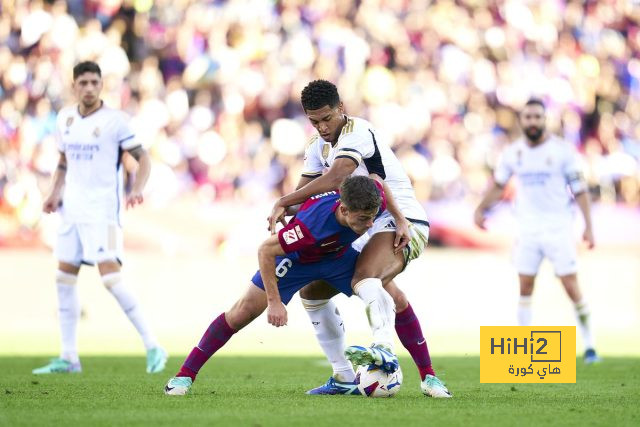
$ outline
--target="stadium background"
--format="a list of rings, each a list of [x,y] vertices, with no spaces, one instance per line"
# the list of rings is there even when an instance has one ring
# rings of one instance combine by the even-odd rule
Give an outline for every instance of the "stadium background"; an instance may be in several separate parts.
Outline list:
[[[519,134],[515,113],[532,94],[542,96],[548,104],[549,127],[577,146],[584,158],[586,174],[594,200],[595,251],[581,250],[579,278],[591,305],[598,349],[605,355],[640,355],[640,6],[631,1],[381,1],[163,1],[133,0],[31,2],[2,0],[0,30],[0,354],[55,354],[59,350],[54,279],[55,263],[49,249],[54,240],[57,217],[41,215],[41,204],[58,158],[52,134],[56,110],[71,102],[71,67],[81,59],[94,59],[103,67],[105,103],[131,113],[139,138],[152,155],[153,169],[144,206],[125,213],[126,280],[139,294],[163,344],[174,354],[186,353],[215,314],[226,309],[243,291],[256,267],[256,247],[267,236],[266,217],[276,197],[293,189],[299,176],[304,143],[313,132],[299,105],[299,92],[309,80],[322,77],[337,83],[348,113],[369,118],[377,128],[389,135],[432,221],[432,247],[398,279],[420,315],[432,354],[478,354],[478,326],[515,324],[516,276],[508,260],[513,224],[506,204],[496,209],[487,234],[473,228],[472,211],[491,176],[491,169],[501,148]],[[93,270],[84,270],[79,284],[83,313],[79,333],[80,354],[142,353],[141,343]],[[309,322],[296,298],[289,306],[290,324],[284,329],[271,328],[262,317],[231,341],[223,353],[319,353]],[[534,296],[534,324],[571,324],[575,322],[568,299],[545,263]],[[340,297],[339,306],[346,320],[349,342],[368,343],[368,330],[360,302]]]

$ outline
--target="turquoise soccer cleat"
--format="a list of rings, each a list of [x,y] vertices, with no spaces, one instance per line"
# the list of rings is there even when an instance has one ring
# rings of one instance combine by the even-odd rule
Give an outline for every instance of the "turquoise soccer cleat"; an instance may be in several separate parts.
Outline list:
[[[334,377],[330,377],[328,381],[324,384],[320,386],[313,389],[307,391],[306,394],[313,395],[361,395],[356,383],[354,382],[345,382],[337,381]]]
[[[60,358],[51,358],[50,363],[42,367],[32,370],[32,373],[37,375],[42,374],[65,373],[80,373],[82,370],[81,366],[79,362],[73,363],[64,359]]]
[[[355,366],[367,365],[374,364],[384,371],[390,373],[395,372],[399,366],[398,358],[388,350],[382,347],[375,346],[371,347],[355,346],[350,346],[346,348],[344,353],[346,358]]]
[[[193,383],[192,379],[189,377],[172,377],[165,386],[164,391],[165,395],[184,395],[188,393]]]
[[[146,373],[157,373],[162,371],[165,367],[168,357],[167,352],[163,348],[158,347],[147,350],[147,362]]]
[[[452,395],[444,384],[440,379],[435,376],[427,374],[425,378],[421,383],[421,389],[424,394],[429,397],[440,398],[448,398],[452,397]]]

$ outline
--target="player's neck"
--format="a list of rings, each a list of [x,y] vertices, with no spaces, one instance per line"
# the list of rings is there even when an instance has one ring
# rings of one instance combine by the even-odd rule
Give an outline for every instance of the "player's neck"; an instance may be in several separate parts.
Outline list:
[[[99,99],[96,103],[88,107],[81,103],[78,104],[78,113],[83,117],[85,117],[93,113],[99,109],[103,106],[103,101]]]

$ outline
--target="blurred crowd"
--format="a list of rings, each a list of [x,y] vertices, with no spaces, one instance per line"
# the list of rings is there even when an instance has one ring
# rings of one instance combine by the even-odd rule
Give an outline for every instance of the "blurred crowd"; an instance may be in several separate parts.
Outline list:
[[[156,199],[167,202],[190,192],[208,203],[228,202],[249,204],[269,200],[295,187],[300,173],[304,146],[313,132],[298,102],[301,89],[317,77],[335,82],[349,114],[368,118],[390,141],[412,179],[420,200],[468,199],[475,202],[486,187],[500,149],[519,135],[517,112],[532,94],[548,103],[548,127],[577,146],[584,158],[586,175],[595,198],[604,203],[640,204],[640,3],[630,0],[443,1],[411,0],[227,0],[92,0],[46,1],[0,0],[0,236],[16,229],[33,230],[41,217],[41,204],[58,157],[53,137],[56,110],[74,101],[70,88],[72,67],[81,60],[97,60],[103,71],[105,103],[129,112],[140,142],[149,150],[155,163],[149,189]]]

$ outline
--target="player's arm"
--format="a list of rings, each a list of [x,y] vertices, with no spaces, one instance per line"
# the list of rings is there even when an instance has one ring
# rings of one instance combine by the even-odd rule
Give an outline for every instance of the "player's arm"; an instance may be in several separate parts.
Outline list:
[[[383,179],[378,175],[372,172],[369,176],[379,182],[382,186],[384,191],[386,202],[386,209],[393,217],[396,224],[396,232],[394,244],[394,253],[398,253],[406,246],[407,246],[411,239],[409,228],[409,222],[399,208],[393,196],[392,192]]]
[[[497,182],[494,182],[492,186],[488,189],[483,198],[477,207],[474,214],[474,220],[477,226],[485,230],[485,220],[486,212],[501,199],[504,191],[504,185]]]
[[[49,194],[43,204],[43,211],[46,213],[50,213],[55,212],[60,205],[62,194],[62,190],[64,186],[66,176],[67,162],[65,153],[61,152],[60,153],[58,164],[52,180],[51,188]]]
[[[138,162],[138,168],[132,186],[131,192],[127,195],[126,202],[126,207],[132,207],[143,202],[143,191],[150,174],[151,165],[150,158],[146,150],[142,146],[138,145],[126,151]]]
[[[277,235],[272,235],[262,243],[258,250],[259,268],[267,298],[267,310],[268,322],[277,327],[287,325],[287,313],[284,304],[282,303],[277,284],[276,269],[276,257],[286,254],[281,245]]]
[[[584,218],[585,225],[585,229],[583,235],[583,239],[587,244],[589,249],[592,249],[595,245],[593,232],[592,228],[592,224],[589,193],[586,191],[581,192],[581,193],[574,195],[575,199]]]
[[[295,190],[298,190],[306,185],[318,177],[319,176],[308,176],[302,175],[300,178]],[[298,212],[299,208],[301,205],[301,203],[298,203],[298,204],[291,206],[286,207],[286,215],[294,215]]]
[[[276,223],[282,220],[286,207],[295,205],[304,202],[311,196],[325,192],[335,190],[340,186],[344,179],[351,175],[355,170],[357,166],[354,160],[347,158],[338,158],[326,173],[312,180],[302,187],[291,193],[282,197],[276,202],[269,218],[269,229],[273,235],[276,231]]]

